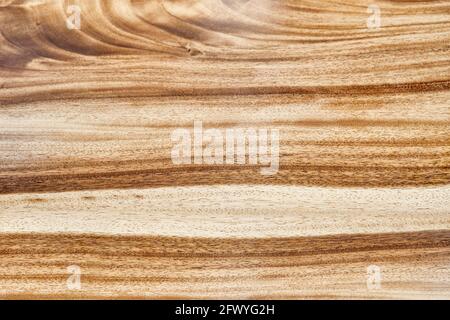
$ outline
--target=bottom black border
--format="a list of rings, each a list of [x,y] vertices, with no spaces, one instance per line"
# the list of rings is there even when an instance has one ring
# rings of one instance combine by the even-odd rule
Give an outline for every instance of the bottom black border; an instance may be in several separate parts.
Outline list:
[[[132,300],[128,301],[122,300],[102,301],[0,301],[0,307],[3,312],[9,311],[16,316],[26,313],[46,319],[54,317],[59,319],[68,317],[73,318],[90,318],[94,313],[99,315],[103,318],[107,316],[130,318],[135,315],[144,319],[203,319],[207,320],[212,319],[297,319],[324,316],[355,318],[377,317],[384,318],[390,316],[394,307],[399,309],[403,317],[410,315],[417,317],[421,313],[429,317],[440,308],[448,307],[448,301],[415,301],[313,301],[245,300],[169,300],[165,301],[159,300]],[[208,314],[203,314],[207,307]],[[182,309],[184,314],[179,314]],[[188,314],[194,312],[199,314]]]

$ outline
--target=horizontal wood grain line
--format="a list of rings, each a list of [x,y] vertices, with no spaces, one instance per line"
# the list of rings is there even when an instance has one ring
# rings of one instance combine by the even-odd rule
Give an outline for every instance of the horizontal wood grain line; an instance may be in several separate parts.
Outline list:
[[[194,258],[211,257],[259,257],[315,255],[378,250],[402,250],[428,248],[450,248],[450,230],[444,230],[400,233],[337,235],[311,237],[256,239],[246,239],[170,237],[114,236],[66,234],[61,233],[55,234],[16,234],[0,233],[0,255],[39,254],[90,254],[104,256],[163,257],[190,257]]]
[[[214,239],[202,238],[128,237],[57,234],[0,234],[0,276],[3,284],[0,294],[5,298],[44,298],[54,295],[64,298],[118,298],[122,297],[159,298],[175,297],[196,298],[202,297],[281,298],[379,297],[389,298],[409,296],[443,298],[448,297],[449,281],[449,270],[444,267],[449,255],[450,234],[448,230],[441,231],[363,235],[339,235],[320,237],[274,239]],[[366,287],[366,266],[383,261],[383,289],[368,291]],[[82,271],[82,291],[69,291],[66,286],[68,275],[66,267],[77,263]],[[46,263],[37,263],[36,257],[47,257]],[[12,284],[20,285],[20,290],[14,290]],[[425,274],[423,268],[429,270]]]
[[[448,91],[450,88],[450,80],[440,80],[420,83],[401,83],[391,84],[369,85],[335,86],[286,86],[282,87],[272,86],[255,86],[203,88],[187,86],[185,88],[145,86],[139,86],[134,83],[128,86],[122,84],[120,88],[116,86],[107,87],[103,82],[102,87],[84,88],[77,88],[76,82],[71,89],[62,88],[58,88],[43,90],[33,93],[15,94],[10,95],[7,89],[3,88],[3,94],[0,98],[0,102],[5,106],[9,106],[14,104],[29,103],[40,101],[60,101],[76,99],[82,101],[84,97],[89,99],[96,98],[118,98],[125,97],[129,98],[158,97],[193,97],[216,96],[241,96],[293,94],[302,95],[315,95],[350,96],[355,94],[376,95],[390,93],[422,93],[438,91]]]
[[[369,25],[371,0],[0,0],[0,299],[201,298],[217,299],[384,298],[450,299],[450,1],[378,1],[381,25],[373,29]],[[177,128],[193,134],[193,124],[201,122],[205,130],[216,127],[221,134],[231,128],[273,130],[280,134],[279,169],[274,176],[261,176],[261,165],[241,165],[175,164],[172,160],[172,135]],[[81,267],[82,290],[72,291],[66,286],[71,264]],[[380,287],[373,291],[367,286],[368,266],[379,265],[382,276]],[[66,27],[69,4],[80,6],[80,29]],[[188,147],[193,151],[205,147],[205,143]],[[183,153],[183,161],[192,157]]]
[[[107,235],[176,236],[183,237],[256,238],[320,236],[334,234],[412,232],[428,230],[450,229],[450,219],[447,208],[450,207],[449,186],[425,188],[385,189],[353,188],[332,188],[262,185],[217,185],[211,186],[154,188],[146,189],[124,189],[51,193],[32,193],[0,195],[0,205],[3,209],[0,218],[0,233],[55,233],[59,232],[88,233]]]
[[[56,192],[80,190],[91,190],[121,188],[137,188],[179,186],[210,185],[223,184],[262,184],[349,187],[401,187],[447,185],[450,180],[450,166],[436,167],[385,168],[326,166],[299,166],[281,167],[276,176],[261,176],[260,171],[260,166],[255,167],[243,166],[199,166],[190,168],[180,167],[165,168],[161,170],[156,169],[107,172],[96,172],[77,174],[34,175],[21,177],[12,176],[0,177],[0,194],[35,192]]]

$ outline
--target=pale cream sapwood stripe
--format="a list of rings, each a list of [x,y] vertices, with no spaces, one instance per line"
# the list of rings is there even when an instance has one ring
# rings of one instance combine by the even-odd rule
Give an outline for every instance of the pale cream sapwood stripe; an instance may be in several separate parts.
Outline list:
[[[298,186],[225,185],[173,187],[144,189],[81,191],[58,193],[39,193],[0,195],[0,233],[27,233],[31,232],[48,233],[93,233],[97,234],[202,237],[280,237],[313,236],[340,234],[406,232],[429,230],[450,230],[450,186],[427,188],[383,189],[307,187]]]

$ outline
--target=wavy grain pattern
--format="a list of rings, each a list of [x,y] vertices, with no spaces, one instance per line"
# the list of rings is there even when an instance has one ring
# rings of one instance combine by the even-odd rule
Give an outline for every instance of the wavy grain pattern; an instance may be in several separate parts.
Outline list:
[[[450,298],[450,1],[376,1],[381,10],[381,29],[367,29],[368,5],[375,1],[329,0],[0,0],[0,296],[9,298]],[[280,169],[277,175],[263,176],[255,165],[173,165],[171,158],[171,133],[177,128],[192,128],[194,120],[202,120],[205,128],[251,127],[280,130]],[[83,268],[81,291],[67,290],[67,266],[76,264]],[[366,267],[379,264],[383,273],[382,287],[371,291],[366,286]],[[81,7],[81,30],[69,30],[66,25],[68,5]]]

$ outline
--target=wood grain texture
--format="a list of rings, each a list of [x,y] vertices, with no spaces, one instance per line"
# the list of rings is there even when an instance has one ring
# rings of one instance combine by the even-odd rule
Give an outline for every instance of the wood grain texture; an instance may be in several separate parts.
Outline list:
[[[289,298],[407,298],[450,299],[450,1],[376,1],[381,11],[381,29],[367,29],[367,7],[375,1],[327,0],[0,0],[0,298]],[[258,165],[173,165],[171,133],[178,128],[192,129],[194,121],[202,121],[205,128],[247,127],[280,130],[280,169],[276,175],[263,176]],[[68,265],[81,266],[82,290],[69,290],[66,285]],[[66,26],[68,5],[81,7],[81,30],[69,30]],[[371,291],[366,284],[369,265],[381,266],[382,287]]]

